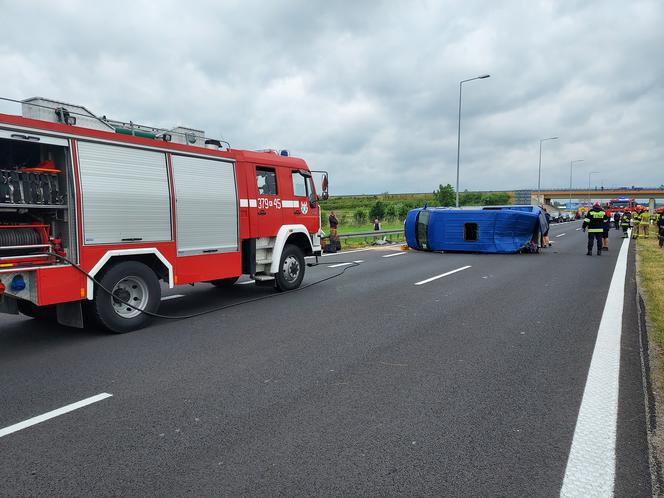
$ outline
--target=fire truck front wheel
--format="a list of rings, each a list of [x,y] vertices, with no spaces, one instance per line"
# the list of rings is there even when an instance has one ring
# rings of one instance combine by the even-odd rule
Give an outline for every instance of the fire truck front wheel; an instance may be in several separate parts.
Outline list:
[[[91,313],[94,320],[101,328],[113,333],[123,333],[132,331],[143,327],[150,321],[151,317],[139,310],[155,313],[159,307],[161,296],[161,291],[157,277],[149,267],[142,263],[135,261],[124,261],[111,266],[100,279],[101,286],[110,291],[112,296],[100,289],[95,289],[95,297],[91,304],[92,308]],[[129,307],[126,303],[133,305]]]
[[[288,243],[284,248],[282,253],[278,272],[275,276],[276,282],[276,287],[278,291],[287,291],[295,289],[299,287],[303,279],[305,270],[305,262],[302,250],[298,247]]]

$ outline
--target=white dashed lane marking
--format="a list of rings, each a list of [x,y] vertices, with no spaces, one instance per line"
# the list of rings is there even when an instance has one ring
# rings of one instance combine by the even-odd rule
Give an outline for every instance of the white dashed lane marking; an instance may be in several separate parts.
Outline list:
[[[26,428],[78,409],[79,409],[107,398],[112,397],[112,394],[106,393],[102,393],[48,412],[7,427],[0,430],[0,437],[2,437]]]
[[[467,266],[461,267],[456,269],[424,280],[419,282],[417,282],[413,285],[422,285],[433,281],[444,277],[461,271],[472,267],[469,265]]]
[[[566,233],[562,233],[562,234],[557,235],[554,237],[560,237],[566,235]]]
[[[395,256],[403,255],[407,253],[405,252],[397,252],[399,253],[394,253],[382,256],[383,258],[387,258]]]
[[[334,268],[351,265],[362,263],[365,262],[362,260],[357,260],[357,261],[341,263],[331,265],[327,266],[330,268]]]
[[[256,282],[253,280],[246,280],[248,281],[237,282],[237,285],[245,285],[250,284]]]
[[[582,229],[581,227],[580,227],[575,229],[578,231]]]
[[[179,298],[184,297],[185,297],[185,295],[179,294],[174,294],[176,295],[171,295],[163,296],[161,299],[161,301],[165,301]]]

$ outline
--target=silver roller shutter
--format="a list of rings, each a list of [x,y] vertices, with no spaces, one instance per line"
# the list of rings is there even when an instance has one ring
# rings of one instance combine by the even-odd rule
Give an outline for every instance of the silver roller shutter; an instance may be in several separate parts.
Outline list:
[[[85,244],[89,244],[171,241],[171,216],[169,187],[165,153],[156,152],[128,147],[86,142],[78,142],[78,158],[81,182],[84,240]]]
[[[206,252],[229,252],[238,251],[238,208],[235,171],[234,163],[216,160],[174,155],[172,159],[173,177],[176,198],[177,232],[177,247],[179,255],[199,254]]]

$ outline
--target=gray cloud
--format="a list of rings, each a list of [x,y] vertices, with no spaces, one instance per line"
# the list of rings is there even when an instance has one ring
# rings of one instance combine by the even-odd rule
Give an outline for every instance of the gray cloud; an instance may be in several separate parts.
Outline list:
[[[163,126],[181,124],[205,129],[210,136],[221,136],[240,148],[286,147],[307,160],[312,168],[331,171],[333,193],[426,191],[455,180],[458,80],[489,72],[492,78],[464,84],[462,131],[461,189],[501,189],[529,187],[537,184],[538,139],[557,134],[561,140],[544,144],[543,185],[564,186],[569,180],[569,160],[584,158],[574,174],[579,186],[587,184],[587,171],[602,171],[595,179],[607,185],[658,185],[664,182],[662,131],[664,65],[662,61],[664,6],[658,1],[511,1],[498,3],[477,1],[359,2],[254,1],[202,2],[70,2],[2,2],[0,57],[0,95],[19,99],[39,95],[79,103],[110,117]]]

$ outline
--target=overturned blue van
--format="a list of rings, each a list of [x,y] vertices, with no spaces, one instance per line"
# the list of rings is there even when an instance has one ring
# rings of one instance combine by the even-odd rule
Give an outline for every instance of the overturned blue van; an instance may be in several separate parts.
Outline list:
[[[407,215],[404,226],[406,240],[409,247],[417,250],[474,252],[485,253],[516,253],[530,246],[532,242],[538,243],[541,237],[549,228],[543,211],[539,206],[517,205],[515,206],[492,206],[481,209],[419,208],[411,210]]]

